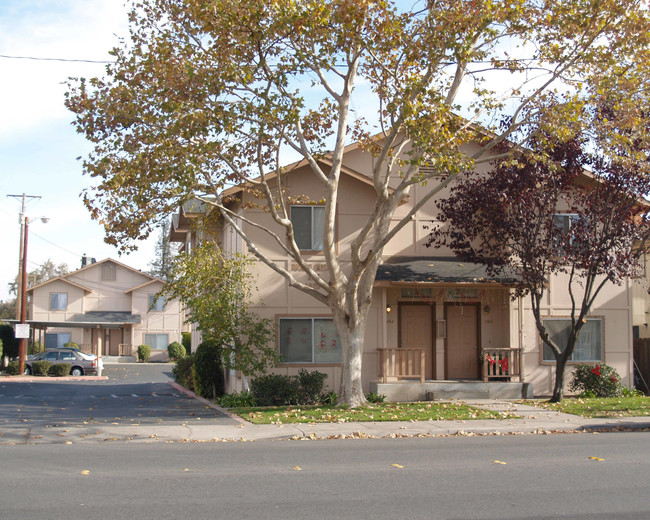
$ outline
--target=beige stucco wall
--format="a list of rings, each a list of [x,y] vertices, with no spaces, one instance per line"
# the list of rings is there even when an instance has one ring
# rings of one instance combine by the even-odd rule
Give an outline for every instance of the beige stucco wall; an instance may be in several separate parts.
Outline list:
[[[551,394],[554,366],[541,361],[540,344],[528,298],[511,302],[508,289],[478,286],[479,297],[470,303],[480,303],[480,347],[521,347],[523,351],[523,380],[533,384],[534,394],[545,395]],[[604,362],[616,368],[627,387],[632,384],[632,354],[633,296],[632,281],[618,286],[609,284],[603,289],[592,310],[591,316],[604,318]],[[276,323],[279,316],[311,316],[330,315],[329,309],[308,295],[289,287],[284,278],[262,263],[257,263],[254,269],[259,290],[252,304],[252,310]],[[397,309],[402,301],[399,287],[377,287],[373,292],[373,302],[368,316],[363,357],[363,385],[367,392],[369,381],[375,381],[377,376],[377,348],[399,346],[399,320]],[[342,174],[337,207],[335,239],[339,259],[344,270],[349,266],[349,244],[365,221],[374,201],[374,193],[371,187],[357,179]],[[424,226],[437,224],[435,198],[426,204],[384,249],[384,257],[399,256],[452,256],[448,250],[434,250],[425,246],[428,232]],[[264,231],[245,224],[244,229],[261,252],[304,282],[307,276],[294,268],[289,258]],[[544,304],[544,314],[557,317],[569,315],[571,304],[566,287],[566,281],[560,276],[549,279],[549,294]],[[308,196],[314,202],[322,198],[323,190],[306,168],[290,173],[284,180],[291,194]],[[338,391],[341,368],[336,365],[282,365],[276,372],[293,375],[301,368],[314,368],[328,374],[327,387]],[[357,149],[346,154],[345,165],[359,172],[369,172],[372,166],[372,157]],[[434,322],[433,327],[434,340],[435,378],[444,379],[446,361],[445,340],[435,338],[436,326]],[[415,186],[407,201],[397,209],[393,222],[402,218],[434,184],[434,179],[427,187]],[[269,214],[258,208],[246,209],[246,216],[272,230],[281,231]],[[444,319],[445,295],[427,303],[433,306],[435,321]],[[304,256],[314,269],[321,270],[322,254],[315,253]],[[225,240],[223,246],[229,250],[247,250],[240,241]],[[231,374],[232,390],[241,390],[242,380]],[[389,315],[385,309],[388,303],[396,310]],[[444,286],[433,286],[434,293],[438,294]],[[478,145],[470,144],[465,149],[470,152]],[[244,202],[250,202],[250,194],[243,194]],[[443,197],[449,192],[447,188],[436,197]],[[637,312],[635,320],[640,320],[641,312]],[[484,171],[489,167],[483,164],[480,169]]]
[[[140,324],[124,325],[120,343],[136,346],[145,343],[145,334],[150,333],[168,334],[169,343],[176,341],[181,342],[181,332],[183,328],[184,313],[178,300],[167,301],[163,311],[149,310],[149,298],[162,289],[162,282],[153,280],[148,276],[115,262],[115,280],[111,281],[102,280],[102,266],[104,261],[76,271],[66,276],[65,280],[55,280],[34,289],[32,296],[32,307],[33,319],[39,321],[66,321],[76,314],[82,314],[93,311],[128,312],[141,317]],[[92,330],[76,327],[49,327],[47,333],[71,333],[71,340],[87,348],[92,342]],[[68,305],[65,311],[49,311],[50,294],[54,292],[64,292],[68,294]],[[151,360],[167,360],[167,351],[153,352]],[[69,280],[80,287],[64,281]]]

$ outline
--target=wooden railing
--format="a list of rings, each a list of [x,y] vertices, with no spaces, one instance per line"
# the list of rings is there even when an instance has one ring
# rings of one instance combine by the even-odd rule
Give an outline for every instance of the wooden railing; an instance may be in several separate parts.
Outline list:
[[[119,344],[119,356],[133,356],[133,345],[129,344]]]
[[[482,378],[485,383],[491,380],[507,380],[512,381],[515,377],[521,382],[521,350],[518,348],[481,348],[482,366]]]
[[[388,378],[400,380],[407,378],[419,379],[422,384],[425,380],[425,350],[418,348],[381,348],[376,350],[378,351],[378,373],[380,382],[388,382]]]

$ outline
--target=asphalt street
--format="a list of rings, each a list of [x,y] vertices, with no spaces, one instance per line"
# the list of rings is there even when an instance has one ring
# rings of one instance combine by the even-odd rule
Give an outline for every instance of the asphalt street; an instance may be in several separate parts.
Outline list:
[[[8,519],[32,520],[85,519],[197,519],[230,518],[255,519],[422,519],[433,520],[560,519],[569,520],[650,519],[650,434],[644,432],[571,435],[549,435],[423,438],[419,439],[365,439],[332,441],[205,443],[112,443],[66,446],[47,444],[0,446],[0,517]]]

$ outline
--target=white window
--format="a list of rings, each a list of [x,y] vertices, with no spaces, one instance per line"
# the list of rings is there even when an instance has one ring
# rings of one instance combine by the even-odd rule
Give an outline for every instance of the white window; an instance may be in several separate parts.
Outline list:
[[[578,214],[561,213],[553,215],[553,220],[554,224],[558,229],[563,237],[566,236],[570,236],[570,242],[572,243],[577,238],[572,235],[572,229],[580,218]],[[560,240],[558,240],[557,244],[558,248],[561,245]]]
[[[165,297],[163,296],[149,295],[149,311],[164,311],[165,305]]]
[[[168,334],[144,334],[144,343],[150,346],[154,350],[166,350],[168,346]]]
[[[300,250],[323,251],[323,230],[325,214],[325,208],[322,206],[291,206],[291,221],[293,226],[295,242]]]
[[[116,281],[116,265],[110,262],[107,262],[101,265],[101,281]]]
[[[287,363],[341,363],[341,342],[332,318],[279,318],[279,349],[281,361]]]
[[[67,342],[71,341],[71,333],[45,333],[45,343],[46,349],[50,349],[59,348],[63,347]]]
[[[582,329],[573,353],[569,361],[578,362],[603,361],[603,343],[602,320],[598,318],[588,318]],[[567,342],[571,325],[571,320],[564,318],[544,318],[543,323],[551,339],[563,350]],[[545,343],[543,349],[543,362],[555,362],[555,358],[550,347]]]
[[[50,293],[50,310],[67,310],[67,293]]]

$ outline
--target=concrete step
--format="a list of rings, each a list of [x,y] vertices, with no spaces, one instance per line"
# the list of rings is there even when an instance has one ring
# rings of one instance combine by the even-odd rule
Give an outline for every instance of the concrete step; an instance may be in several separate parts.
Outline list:
[[[138,359],[134,356],[102,356],[102,360],[104,364],[132,363],[135,363]]]
[[[471,390],[439,390],[435,391],[427,391],[427,400],[431,401],[438,400],[445,400],[452,399],[459,400],[482,399],[489,399],[490,397],[489,391]]]

